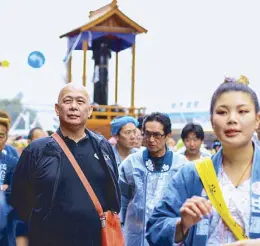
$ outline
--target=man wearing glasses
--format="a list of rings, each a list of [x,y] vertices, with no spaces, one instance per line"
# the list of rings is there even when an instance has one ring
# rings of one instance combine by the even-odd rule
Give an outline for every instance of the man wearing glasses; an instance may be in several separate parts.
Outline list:
[[[117,143],[113,146],[113,150],[116,158],[117,165],[119,166],[124,159],[130,154],[134,152],[135,152],[134,148],[136,144],[137,131],[138,121],[134,118],[130,116],[124,116],[122,117],[118,117],[111,121],[111,134],[115,139]]]
[[[143,132],[145,145],[146,147],[143,151],[139,151],[127,157],[121,164],[119,168],[119,172],[120,176],[119,180],[119,184],[121,191],[121,222],[123,223],[126,246],[147,246],[148,244],[145,238],[146,223],[150,216],[155,206],[159,201],[170,179],[172,179],[175,172],[187,162],[186,158],[182,155],[172,152],[166,145],[167,139],[171,137],[171,121],[167,114],[160,113],[152,113],[145,118],[143,122]]]

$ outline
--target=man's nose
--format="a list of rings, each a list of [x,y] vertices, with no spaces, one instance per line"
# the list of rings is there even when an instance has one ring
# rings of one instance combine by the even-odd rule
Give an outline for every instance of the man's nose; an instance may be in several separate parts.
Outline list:
[[[154,135],[151,135],[148,140],[151,142],[154,142],[155,140]]]
[[[71,103],[71,108],[73,109],[77,109],[78,107],[78,105],[76,101],[74,99]]]
[[[192,148],[195,144],[195,141],[193,140],[190,141],[190,145]]]

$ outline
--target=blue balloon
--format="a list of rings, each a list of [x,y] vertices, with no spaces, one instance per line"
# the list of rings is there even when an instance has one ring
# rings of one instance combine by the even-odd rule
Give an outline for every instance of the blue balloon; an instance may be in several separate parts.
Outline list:
[[[36,68],[41,68],[45,63],[45,58],[43,54],[41,52],[37,51],[34,51],[30,53],[28,57],[28,63],[31,67]]]

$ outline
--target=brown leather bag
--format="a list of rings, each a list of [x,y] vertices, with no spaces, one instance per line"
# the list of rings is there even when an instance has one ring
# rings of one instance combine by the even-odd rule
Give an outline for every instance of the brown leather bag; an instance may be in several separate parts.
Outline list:
[[[117,213],[112,211],[103,212],[103,211],[102,207],[97,198],[92,188],[73,155],[61,137],[56,133],[55,133],[51,136],[55,139],[62,149],[71,163],[76,172],[84,186],[90,197],[100,217],[102,229],[102,246],[123,246],[125,245],[123,236],[119,217]]]

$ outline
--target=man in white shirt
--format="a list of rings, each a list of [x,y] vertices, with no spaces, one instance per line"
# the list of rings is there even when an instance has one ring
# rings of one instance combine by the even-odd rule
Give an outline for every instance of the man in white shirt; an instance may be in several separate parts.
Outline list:
[[[190,161],[191,161],[202,158],[207,156],[211,156],[211,154],[203,147],[202,146],[204,139],[204,133],[203,129],[200,124],[189,123],[187,124],[186,124],[181,133],[181,137],[185,146],[186,147],[181,148],[178,152],[184,155]]]

